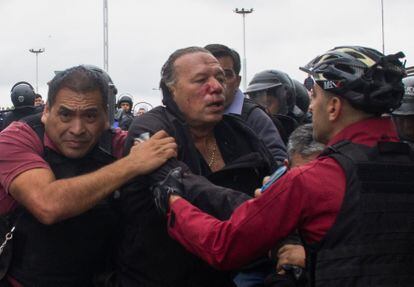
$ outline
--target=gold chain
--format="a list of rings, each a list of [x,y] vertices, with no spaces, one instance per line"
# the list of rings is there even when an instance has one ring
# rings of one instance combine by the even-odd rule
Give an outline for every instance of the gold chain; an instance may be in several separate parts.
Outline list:
[[[216,156],[217,145],[216,145],[214,141],[213,142],[213,146],[211,150],[210,157],[208,164],[209,167],[211,168],[215,162]]]

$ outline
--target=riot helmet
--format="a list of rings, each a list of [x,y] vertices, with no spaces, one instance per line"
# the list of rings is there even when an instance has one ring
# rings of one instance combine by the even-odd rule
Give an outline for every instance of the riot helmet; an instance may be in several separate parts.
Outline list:
[[[377,115],[384,113],[390,112],[399,107],[404,91],[403,85],[401,81],[405,74],[404,66],[399,59],[406,56],[401,52],[385,56],[385,55],[373,49],[359,46],[341,46],[333,49],[317,57],[305,66],[299,68],[312,75],[316,83],[323,89],[346,99],[355,108]]]
[[[300,117],[304,115],[295,105],[295,98],[294,85],[292,79],[284,72],[276,70],[267,70],[256,74],[251,81],[248,86],[245,93],[247,93],[251,99],[263,105],[266,96],[273,97],[278,100],[278,108],[277,114],[288,115],[292,115],[295,117]],[[270,113],[275,114],[275,112],[269,111]]]
[[[254,75],[253,79],[250,82],[245,92],[245,93],[250,95],[251,93],[259,91],[265,90],[276,87],[281,86],[282,84],[278,78],[273,70],[267,70],[258,73]]]
[[[111,94],[111,95],[115,96],[118,92],[116,87],[108,73],[102,69],[96,66],[92,65],[81,65],[84,67],[95,72],[96,72],[101,75],[101,76],[108,85],[109,91]]]
[[[300,108],[304,114],[305,113],[309,110],[308,109],[310,104],[310,99],[307,88],[300,82],[294,79],[292,79],[294,86],[295,95],[296,101],[296,106]]]
[[[98,73],[102,78],[108,85],[108,115],[110,124],[112,125],[114,121],[115,108],[116,102],[116,95],[118,91],[116,87],[108,73],[102,69],[96,66],[92,65],[81,65],[84,67],[89,70],[91,70]]]
[[[128,103],[129,105],[129,111],[127,112],[131,112],[132,110],[133,105],[133,101],[132,97],[128,94],[122,94],[118,100],[117,105],[118,109],[120,109],[122,103]]]
[[[404,89],[405,90],[401,105],[398,109],[394,110],[392,114],[394,115],[401,116],[414,115],[414,76],[410,76],[403,79]]]
[[[392,116],[400,138],[402,140],[414,143],[414,76],[409,76],[411,77],[404,78],[403,81],[405,88],[405,92],[403,97],[401,106],[397,109],[393,111]]]
[[[27,82],[22,81],[17,83],[12,87],[11,92],[11,99],[15,109],[17,109],[25,107],[34,106],[35,98],[35,92],[31,84]]]

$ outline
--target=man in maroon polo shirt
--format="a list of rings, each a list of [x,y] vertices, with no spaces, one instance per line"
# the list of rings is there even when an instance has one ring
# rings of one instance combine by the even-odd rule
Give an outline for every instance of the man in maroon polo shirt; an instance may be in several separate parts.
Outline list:
[[[399,142],[393,123],[389,118],[381,118],[381,114],[390,112],[399,106],[403,93],[402,78],[406,72],[399,58],[405,56],[401,53],[386,56],[375,50],[362,47],[351,46],[335,48],[316,58],[301,69],[313,75],[315,82],[310,109],[313,114],[314,138],[329,147],[316,159],[307,164],[290,170],[259,197],[242,204],[227,221],[220,221],[202,212],[182,198],[188,191],[180,187],[180,172],[169,173],[173,188],[167,189],[161,183],[155,195],[163,194],[165,206],[169,204],[169,234],[190,250],[217,268],[228,269],[236,268],[263,254],[297,227],[306,245],[308,269],[312,286],[412,286],[414,282],[412,267],[414,230],[413,226],[414,178],[414,161],[413,152],[406,143]]]
[[[119,130],[114,131],[109,129],[108,111],[108,94],[109,86],[104,76],[105,72],[83,66],[77,66],[58,73],[49,84],[48,101],[43,113],[24,118],[22,121],[13,123],[0,134],[0,214],[8,214],[15,228],[13,236],[13,254],[7,277],[12,286],[93,286],[93,278],[106,271],[108,257],[113,243],[111,239],[116,232],[119,224],[114,194],[122,185],[137,176],[149,173],[177,154],[175,140],[162,131],[155,134],[146,142],[134,145],[128,155],[121,159],[126,133]]]

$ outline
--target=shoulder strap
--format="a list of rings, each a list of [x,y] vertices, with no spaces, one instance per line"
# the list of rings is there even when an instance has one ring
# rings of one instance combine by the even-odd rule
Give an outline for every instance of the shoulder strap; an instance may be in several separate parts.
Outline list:
[[[245,98],[244,101],[242,108],[241,117],[245,120],[247,120],[249,117],[252,111],[257,108],[261,109],[266,112],[265,109],[250,99],[249,98]]]
[[[339,155],[348,159],[352,161],[352,162],[361,161],[367,161],[368,159],[366,152],[369,148],[365,146],[359,145],[351,142],[347,140],[345,140],[328,147],[319,155],[319,157],[324,156],[328,156],[336,158],[336,155]]]
[[[332,156],[335,154],[340,154],[356,162],[357,161],[361,162],[368,161],[370,157],[373,157],[379,154],[386,155],[396,155],[394,156],[403,155],[408,155],[412,159],[414,159],[414,152],[407,143],[403,142],[378,142],[376,146],[370,147],[353,143],[347,140],[343,141],[328,147],[319,155],[322,156]]]
[[[116,132],[114,132],[116,131],[112,128],[105,130],[101,136],[99,142],[99,149],[103,150],[105,152],[110,155],[112,155],[112,142]]]
[[[44,126],[42,122],[41,121],[41,114],[35,114],[23,118],[19,121],[24,122],[30,126],[35,132],[38,136],[41,141],[42,142],[43,142],[44,132]]]

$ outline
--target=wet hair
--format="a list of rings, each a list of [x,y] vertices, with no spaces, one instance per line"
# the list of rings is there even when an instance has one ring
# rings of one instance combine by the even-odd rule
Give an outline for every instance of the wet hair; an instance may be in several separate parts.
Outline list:
[[[241,70],[241,62],[239,54],[234,50],[224,45],[220,44],[210,44],[204,47],[206,49],[211,52],[211,54],[217,58],[226,57],[226,56],[231,58],[233,62],[233,69],[236,75],[239,75]]]
[[[301,126],[300,126],[293,131],[289,138],[287,146],[287,151],[290,158],[291,158],[293,154],[297,153],[306,158],[316,153],[322,152],[324,148],[324,144],[315,141],[313,137],[313,124],[306,124]]]
[[[47,104],[48,102],[49,107],[53,106],[56,99],[57,94],[61,89],[66,88],[78,93],[82,93],[95,91],[99,91],[101,95],[103,103],[104,108],[107,109],[108,105],[108,85],[103,78],[101,74],[94,70],[88,68],[84,66],[76,66],[57,73],[55,76],[48,84],[49,86]]]
[[[201,52],[211,54],[209,51],[201,47],[191,46],[193,47],[189,47],[177,50],[171,54],[163,66],[161,70],[161,78],[160,87],[162,88],[161,84],[163,84],[167,87],[169,87],[175,83],[176,81],[176,76],[175,69],[174,65],[177,59],[185,55],[190,54]]]

